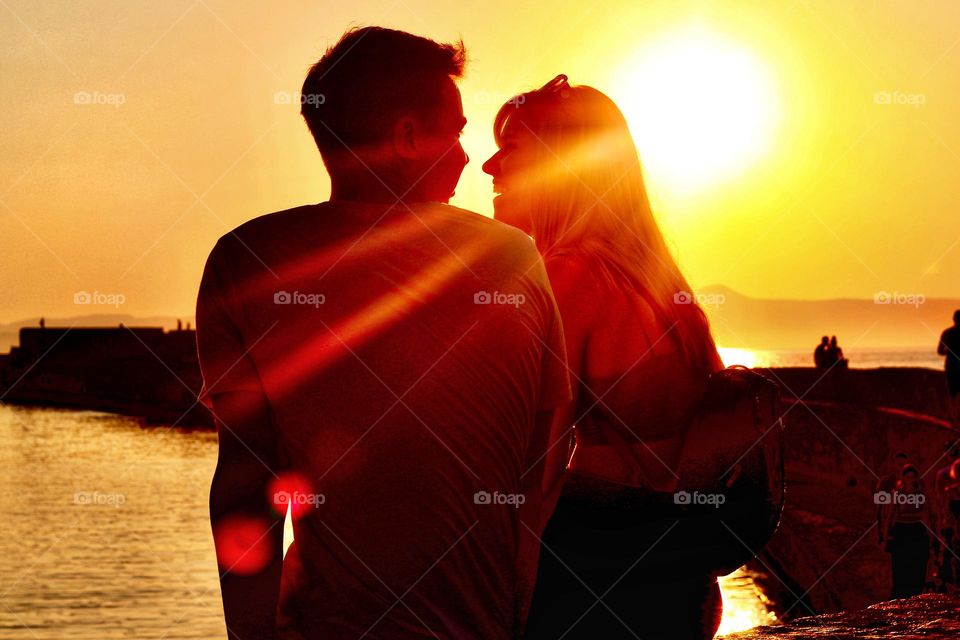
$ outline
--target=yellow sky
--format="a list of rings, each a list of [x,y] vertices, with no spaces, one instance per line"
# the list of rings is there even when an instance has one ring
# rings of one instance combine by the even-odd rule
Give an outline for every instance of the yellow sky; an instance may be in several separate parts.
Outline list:
[[[960,118],[960,3],[949,0],[649,2],[427,2],[412,0],[343,3],[182,0],[165,2],[0,0],[0,117],[3,123],[0,186],[1,321],[113,311],[111,305],[79,306],[73,300],[78,290],[122,295],[121,313],[190,315],[204,260],[217,237],[255,215],[325,199],[330,185],[296,105],[275,99],[277,92],[296,92],[309,65],[350,25],[380,24],[447,40],[463,36],[472,59],[461,88],[469,124],[463,141],[471,158],[452,204],[490,214],[490,183],[479,167],[494,149],[489,125],[500,103],[512,94],[542,84],[558,72],[607,92],[623,105],[648,168],[649,187],[663,227],[694,287],[720,283],[755,297],[796,298],[872,297],[877,291],[910,292],[930,297],[960,297]],[[684,132],[683,117],[705,142],[690,162],[711,161],[716,180],[690,180],[654,171]],[[671,105],[676,94],[656,74],[683,55],[692,32],[720,46],[680,67],[701,90],[689,104]],[[725,80],[737,60],[745,62],[762,87]],[[745,159],[736,151],[743,135],[754,135],[764,131]],[[747,113],[748,122],[727,123],[730,114]]]

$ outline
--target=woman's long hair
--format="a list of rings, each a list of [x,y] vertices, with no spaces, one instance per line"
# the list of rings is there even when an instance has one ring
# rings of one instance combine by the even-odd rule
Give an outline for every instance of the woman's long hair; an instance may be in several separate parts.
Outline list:
[[[601,277],[612,283],[624,283],[645,296],[657,315],[671,330],[688,364],[709,372],[721,366],[705,314],[693,298],[691,288],[672,257],[651,210],[638,154],[626,121],[616,104],[599,90],[586,86],[569,86],[565,76],[559,76],[539,90],[515,96],[500,109],[494,122],[494,135],[499,146],[508,119],[518,118],[519,125],[528,128],[540,143],[534,174],[521,176],[513,207],[524,210],[533,237],[543,257],[574,251],[587,255]]]

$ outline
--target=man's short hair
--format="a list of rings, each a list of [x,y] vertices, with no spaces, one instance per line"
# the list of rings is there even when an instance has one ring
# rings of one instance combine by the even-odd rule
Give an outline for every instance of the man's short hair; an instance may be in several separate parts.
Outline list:
[[[445,44],[401,31],[377,27],[364,27],[349,30],[310,69],[303,84],[301,98],[301,112],[326,164],[338,152],[386,140],[397,118],[407,115],[418,116],[429,123],[441,101],[444,84],[448,79],[462,77],[466,56],[463,43]]]

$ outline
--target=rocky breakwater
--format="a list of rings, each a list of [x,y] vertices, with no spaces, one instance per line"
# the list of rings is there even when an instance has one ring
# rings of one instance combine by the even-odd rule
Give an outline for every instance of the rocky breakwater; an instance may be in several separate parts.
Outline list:
[[[955,640],[960,637],[960,598],[937,594],[925,594],[912,598],[885,602],[854,611],[799,618],[782,625],[757,627],[748,631],[723,636],[725,640],[815,640],[819,638],[838,640],[888,640],[925,638],[931,640]]]
[[[889,598],[891,584],[889,555],[879,547],[874,491],[878,478],[889,472],[892,452],[905,451],[920,470],[926,487],[931,488],[936,470],[943,466],[944,445],[959,438],[946,420],[946,390],[942,372],[915,368],[889,368],[822,372],[809,368],[759,370],[782,383],[786,427],[785,440],[787,502],[779,529],[758,560],[772,577],[765,587],[780,604],[780,619],[842,611],[855,611]],[[895,611],[884,605],[869,615]]]

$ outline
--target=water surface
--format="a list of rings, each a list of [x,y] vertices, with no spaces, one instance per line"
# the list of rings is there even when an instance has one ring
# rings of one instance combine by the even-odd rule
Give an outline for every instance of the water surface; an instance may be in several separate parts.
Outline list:
[[[225,638],[214,552],[208,524],[208,489],[216,458],[215,433],[140,426],[134,419],[97,412],[0,406],[0,517],[3,523],[0,545],[0,640],[76,640]],[[741,570],[722,581],[724,600],[723,634],[772,621],[769,604],[747,571]]]

